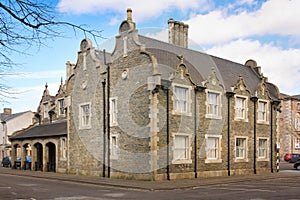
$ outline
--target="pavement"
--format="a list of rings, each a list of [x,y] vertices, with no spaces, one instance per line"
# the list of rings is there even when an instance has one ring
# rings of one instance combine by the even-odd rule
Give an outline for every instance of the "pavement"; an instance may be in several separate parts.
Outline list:
[[[289,170],[270,173],[258,174],[242,175],[219,177],[202,178],[192,179],[153,181],[129,180],[108,178],[91,176],[79,175],[75,175],[59,173],[49,172],[34,171],[28,170],[22,170],[0,167],[0,174],[22,176],[39,178],[56,180],[60,181],[64,181],[81,183],[90,184],[109,187],[114,187],[126,189],[139,190],[146,190],[150,191],[159,190],[189,189],[197,188],[197,187],[220,184],[233,183],[243,182],[248,181],[252,181],[283,178],[294,177],[300,177],[300,173],[295,170],[293,171]]]

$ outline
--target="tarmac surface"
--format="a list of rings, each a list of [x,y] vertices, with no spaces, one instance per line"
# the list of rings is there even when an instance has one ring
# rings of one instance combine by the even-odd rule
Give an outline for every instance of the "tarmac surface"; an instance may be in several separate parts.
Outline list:
[[[0,173],[4,174],[21,176],[25,176],[63,181],[67,181],[80,183],[91,184],[102,186],[113,187],[136,190],[149,190],[147,191],[159,190],[189,189],[190,189],[202,186],[231,183],[235,183],[247,181],[274,179],[289,177],[300,177],[300,171],[294,170],[285,170],[277,172],[260,174],[240,175],[236,176],[214,177],[207,178],[187,179],[176,180],[152,181],[129,180],[98,177],[93,176],[75,175],[67,174],[50,172],[46,172],[26,170],[22,170],[0,167]]]

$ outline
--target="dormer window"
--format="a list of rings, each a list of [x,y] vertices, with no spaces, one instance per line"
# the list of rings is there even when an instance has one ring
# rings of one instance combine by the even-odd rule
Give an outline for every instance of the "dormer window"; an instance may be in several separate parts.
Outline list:
[[[267,123],[268,117],[267,118],[268,110],[268,103],[267,101],[259,100],[258,103],[258,122]]]
[[[126,35],[123,39],[123,57],[126,57],[127,56],[128,46],[128,39]]]
[[[49,113],[48,115],[49,109],[49,103],[47,102],[48,103],[44,103],[43,106],[43,111],[44,109],[43,116],[44,118],[48,118]]]
[[[64,99],[60,99],[58,100],[59,112],[58,111],[59,115],[61,115],[65,114],[64,101]]]
[[[174,84],[173,86],[174,96],[173,95],[174,101],[174,108],[173,113],[176,114],[180,114],[191,115],[191,87],[187,86]]]
[[[235,119],[238,120],[246,120],[247,118],[247,97],[241,96],[236,96],[235,99]]]
[[[207,93],[206,110],[206,117],[209,118],[213,118],[220,119],[222,118],[221,113],[221,93],[219,92],[212,91],[208,91]]]

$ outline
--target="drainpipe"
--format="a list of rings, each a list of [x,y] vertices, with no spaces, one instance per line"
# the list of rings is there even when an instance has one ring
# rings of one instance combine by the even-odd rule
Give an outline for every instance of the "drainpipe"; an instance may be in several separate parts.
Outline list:
[[[107,163],[107,177],[110,178],[110,63],[107,63],[106,60],[106,54],[105,49],[103,50],[104,56],[104,63],[107,67],[107,131],[108,145],[107,149],[108,153],[107,154],[108,158]]]
[[[103,165],[102,169],[103,167],[102,177],[105,177],[106,159],[106,105],[105,100],[106,102],[105,95],[105,89],[106,81],[105,78],[102,82],[103,90]]]
[[[166,127],[166,134],[167,152],[167,180],[170,180],[170,153],[169,140],[170,136],[169,125],[169,90],[171,85],[171,81],[169,80],[161,80],[161,87],[165,92],[166,90]]]
[[[166,114],[167,120],[166,118],[167,122],[167,180],[170,180],[170,171],[169,166],[170,160],[169,156],[170,158],[169,153],[170,149],[169,148],[169,90],[167,87],[166,91],[167,99]]]
[[[171,81],[169,80],[161,80],[161,84],[160,88],[164,91],[166,91],[166,136],[167,154],[166,152],[167,159],[167,163],[166,170],[167,180],[170,180],[170,158],[169,154],[170,156],[169,150],[170,152],[169,145],[169,139],[170,135],[169,130],[169,89],[171,85]],[[152,93],[153,95],[159,92],[159,86],[157,85],[152,91]]]
[[[253,129],[254,133],[254,145],[253,160],[253,164],[254,174],[256,174],[256,102],[258,101],[258,97],[256,96],[254,96],[249,99],[252,101],[253,101],[254,109],[254,126],[253,124],[254,131]]]
[[[227,138],[228,142],[227,140],[228,153],[227,158],[228,158],[227,163],[228,163],[227,167],[228,175],[229,177],[231,172],[230,170],[231,170],[230,162],[231,154],[230,137],[231,137],[230,134],[230,127],[231,123],[229,122],[231,122],[230,115],[230,107],[231,109],[230,101],[231,97],[233,97],[235,93],[233,91],[234,87],[231,92],[226,92],[227,100],[228,98],[227,111],[228,109],[227,114]]]
[[[271,126],[270,129],[270,161],[271,173],[273,173],[273,108],[272,110],[273,106],[273,102],[271,102],[271,107],[270,112],[271,110],[270,116],[271,114],[270,119],[271,117],[270,121],[271,119],[270,126]]]

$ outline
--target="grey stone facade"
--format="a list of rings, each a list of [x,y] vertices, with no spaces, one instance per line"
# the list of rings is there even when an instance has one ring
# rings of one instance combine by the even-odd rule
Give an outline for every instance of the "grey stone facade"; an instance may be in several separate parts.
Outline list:
[[[170,44],[139,35],[132,18],[131,10],[128,10],[128,18],[121,23],[116,39],[115,50],[111,53],[96,50],[88,39],[84,39],[81,43],[77,62],[74,66],[67,62],[67,96],[71,96],[68,110],[68,159],[67,172],[74,174],[86,174],[117,178],[154,180],[191,178],[272,172],[276,167],[276,120],[279,92],[276,86],[268,82],[261,73],[255,61],[250,60],[244,65],[236,63],[223,59],[187,49],[187,42],[177,42]],[[170,37],[178,35],[175,30]]]

